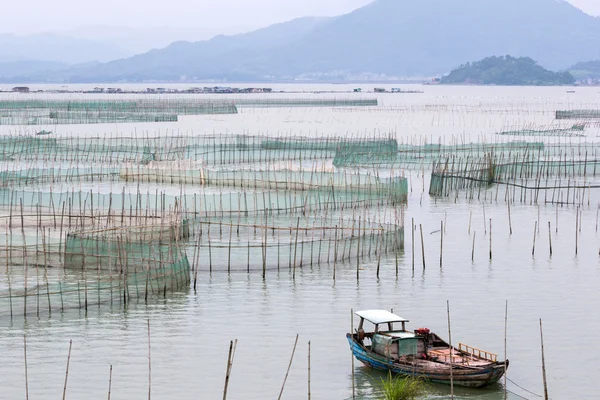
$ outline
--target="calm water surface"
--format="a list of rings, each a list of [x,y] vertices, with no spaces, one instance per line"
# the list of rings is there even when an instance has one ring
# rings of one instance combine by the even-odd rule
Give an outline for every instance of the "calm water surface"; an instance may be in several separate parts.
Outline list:
[[[147,319],[151,323],[152,399],[221,399],[230,339],[239,339],[227,398],[253,400],[278,397],[297,333],[300,337],[283,398],[307,398],[307,345],[310,340],[312,399],[348,399],[352,397],[351,358],[345,336],[350,328],[350,309],[389,308],[411,320],[410,329],[425,326],[447,338],[446,300],[450,301],[453,342],[462,342],[504,356],[504,309],[508,299],[509,398],[533,398],[542,393],[539,317],[543,319],[548,385],[552,399],[598,399],[600,384],[594,377],[600,300],[600,238],[596,226],[596,210],[600,196],[592,191],[592,202],[584,207],[578,255],[575,251],[575,207],[560,207],[557,233],[555,205],[514,204],[511,208],[513,232],[510,236],[506,203],[487,200],[484,213],[484,202],[448,199],[433,201],[421,187],[422,177],[411,172],[412,190],[405,214],[405,253],[399,257],[396,277],[396,258],[382,259],[380,279],[375,278],[376,259],[361,263],[360,281],[356,281],[356,264],[338,265],[336,282],[332,278],[332,265],[304,267],[293,280],[289,269],[270,270],[264,282],[259,273],[200,273],[197,291],[170,296],[166,301],[149,306],[133,303],[124,310],[119,307],[53,313],[50,318],[0,319],[0,399],[25,398],[23,337],[26,333],[30,399],[58,398],[63,390],[69,340],[73,341],[67,392],[69,399],[107,398],[109,366],[113,364],[112,399],[145,399],[148,391],[148,348]],[[286,109],[248,110],[237,116],[195,117],[178,125],[137,125],[138,130],[213,132],[236,131],[304,134],[321,132],[349,135],[391,131],[403,141],[415,140],[416,135],[438,137],[449,143],[462,137],[474,141],[503,127],[551,121],[555,108],[596,104],[600,101],[597,88],[580,89],[571,99],[564,88],[426,88],[423,97],[404,95],[383,97],[383,106],[373,110]],[[375,399],[375,388],[382,375],[354,364],[358,399]],[[484,390],[457,390],[457,399],[503,399],[502,383]],[[84,132],[73,126],[60,128],[64,134],[122,133],[132,126],[95,126]],[[423,226],[426,267],[422,261],[418,227],[414,271],[412,267],[411,218]],[[427,398],[449,398],[449,387],[431,385]],[[446,220],[442,265],[440,269],[440,222]],[[549,254],[547,221],[552,221],[553,256]],[[536,235],[536,255],[532,257],[534,227],[539,215],[541,229]],[[492,222],[492,260],[489,256],[489,218]],[[470,261],[473,235],[475,239],[475,261]],[[400,109],[411,104],[416,108],[409,112]],[[596,140],[593,128],[587,140]]]

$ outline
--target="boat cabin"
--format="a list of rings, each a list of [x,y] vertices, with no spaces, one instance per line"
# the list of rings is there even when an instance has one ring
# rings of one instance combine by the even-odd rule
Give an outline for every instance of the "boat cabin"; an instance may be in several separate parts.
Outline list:
[[[368,310],[356,312],[356,314],[360,319],[357,335],[360,342],[364,344],[364,340],[367,339],[371,341],[371,350],[376,353],[390,359],[399,359],[400,357],[425,354],[427,350],[426,335],[422,335],[418,332],[410,332],[406,330],[406,323],[410,321],[385,310]],[[364,327],[365,320],[374,325],[373,332],[365,332]],[[401,323],[401,330],[394,330],[394,324]]]
[[[393,331],[393,323],[402,323],[402,331],[406,331],[406,323],[410,321],[385,310],[367,310],[365,311],[359,311],[355,313],[360,319],[358,331],[359,331],[363,328],[365,320],[375,325],[374,333],[379,333],[379,325],[387,324],[388,331]]]

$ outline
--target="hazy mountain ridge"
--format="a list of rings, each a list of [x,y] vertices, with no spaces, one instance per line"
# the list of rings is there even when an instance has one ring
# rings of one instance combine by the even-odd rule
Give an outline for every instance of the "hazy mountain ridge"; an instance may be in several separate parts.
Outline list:
[[[73,64],[97,61],[104,62],[127,56],[128,53],[112,43],[104,42],[99,42],[53,34],[38,34],[26,36],[19,36],[7,34],[0,34],[0,62],[5,63],[25,61],[46,62],[54,62],[68,64]]]
[[[240,80],[289,79],[308,74],[325,74],[342,77],[364,73],[371,73],[392,76],[431,76],[446,73],[467,61],[481,59],[493,55],[527,56],[539,62],[541,66],[554,70],[565,69],[581,60],[600,59],[600,19],[586,14],[563,0],[419,0],[377,0],[366,6],[336,18],[301,18],[240,35],[218,36],[206,41],[194,42],[175,42],[165,48],[91,67],[81,67],[35,75],[35,79],[61,79],[77,82],[219,79]]]

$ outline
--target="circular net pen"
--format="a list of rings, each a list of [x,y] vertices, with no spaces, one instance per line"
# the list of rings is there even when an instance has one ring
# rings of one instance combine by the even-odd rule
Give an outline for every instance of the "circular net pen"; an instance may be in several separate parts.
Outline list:
[[[66,124],[86,124],[136,122],[176,122],[179,115],[237,114],[237,107],[231,102],[224,102],[195,99],[158,99],[140,99],[108,100],[23,100],[19,101],[9,100],[0,101],[0,125],[43,125]]]
[[[29,265],[29,257],[24,257],[24,267],[13,268],[6,257],[7,266],[0,275],[0,315],[25,317],[74,309],[86,309],[95,306],[125,305],[131,301],[148,301],[166,297],[168,293],[187,292],[190,281],[190,266],[187,256],[178,241],[183,232],[172,226],[159,230],[155,227],[137,227],[70,232],[61,251],[54,245],[45,246],[37,251],[44,254],[39,259],[49,260],[53,256],[59,259],[63,268],[53,268],[47,264]]]
[[[356,263],[365,259],[400,253],[404,248],[404,226],[400,223],[395,224],[374,222],[369,218],[348,219],[332,215],[302,216],[292,218],[270,214],[265,214],[258,217],[245,217],[218,219],[205,218],[189,222],[195,235],[193,241],[188,242],[188,257],[192,258],[195,271],[224,272],[259,271],[264,276],[267,270],[288,270],[294,273],[300,269],[316,265],[327,264]]]
[[[380,158],[380,154],[394,154],[394,140],[384,137],[358,137],[350,139],[333,138],[279,137],[241,135],[195,136],[129,137],[108,136],[104,137],[63,136],[49,135],[11,135],[0,137],[0,160],[33,160],[108,163],[128,162],[145,164],[151,161],[170,161],[181,160],[200,161],[207,165],[223,165],[257,163],[272,163],[278,161],[301,161],[334,159],[339,151],[350,158],[355,153],[365,164],[373,164],[375,159],[369,160],[364,157],[367,149],[372,149],[367,153]],[[338,157],[339,163],[343,162],[342,158]]]
[[[600,159],[587,154],[582,155],[573,152],[556,157],[548,155],[550,153],[518,155],[491,154],[485,158],[459,159],[440,161],[434,164],[434,169],[431,175],[429,192],[431,196],[452,197],[458,198],[460,192],[464,192],[466,199],[479,199],[482,193],[487,196],[486,192],[493,188],[496,192],[490,194],[493,198],[511,202],[555,204],[582,204],[591,202],[591,189],[600,187],[597,177],[600,172]]]

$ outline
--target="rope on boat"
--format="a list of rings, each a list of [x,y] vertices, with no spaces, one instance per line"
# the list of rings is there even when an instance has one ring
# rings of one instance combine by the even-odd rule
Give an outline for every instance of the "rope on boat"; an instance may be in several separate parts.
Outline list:
[[[521,386],[509,378],[507,376],[507,380],[521,389],[537,397],[539,397],[541,398],[542,396],[531,391]]]

